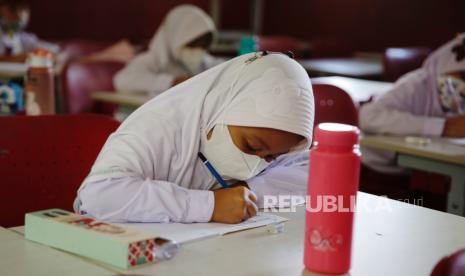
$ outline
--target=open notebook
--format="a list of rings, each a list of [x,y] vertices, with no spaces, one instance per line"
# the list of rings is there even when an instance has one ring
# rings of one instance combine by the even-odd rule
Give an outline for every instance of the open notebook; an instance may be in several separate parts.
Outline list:
[[[287,221],[287,219],[273,214],[260,212],[254,217],[248,220],[238,224],[206,223],[194,223],[190,224],[178,223],[124,223],[123,225],[134,227],[150,232],[154,232],[161,237],[175,241],[180,244],[186,243],[221,235],[262,226],[281,223],[282,222]]]

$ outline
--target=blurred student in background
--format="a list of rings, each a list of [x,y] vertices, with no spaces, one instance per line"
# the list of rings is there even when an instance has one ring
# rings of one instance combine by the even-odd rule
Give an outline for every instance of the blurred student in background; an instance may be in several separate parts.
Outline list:
[[[362,107],[360,113],[360,123],[362,130],[368,133],[386,134],[408,136],[449,137],[456,138],[465,137],[465,34],[461,34],[431,54],[421,68],[409,73],[396,82],[394,88],[379,99]],[[398,173],[403,170],[395,165],[395,153],[391,152],[369,149],[365,148],[363,152],[363,163],[376,171],[391,173]]]
[[[30,10],[28,2],[25,0],[0,0],[0,61],[24,62],[28,52],[38,48],[47,50],[53,53],[57,53],[59,49],[58,45],[57,45],[40,40],[36,35],[26,32],[25,29],[28,23],[30,15]]]
[[[175,85],[201,72],[222,62],[224,60],[216,59],[209,55],[207,51],[213,40],[215,29],[213,21],[204,11],[197,7],[192,5],[180,5],[171,10],[167,15],[149,44],[149,49],[145,52],[138,55],[122,70],[118,72],[114,79],[114,84],[117,90],[126,92],[135,91],[143,91],[151,93],[155,96]]]

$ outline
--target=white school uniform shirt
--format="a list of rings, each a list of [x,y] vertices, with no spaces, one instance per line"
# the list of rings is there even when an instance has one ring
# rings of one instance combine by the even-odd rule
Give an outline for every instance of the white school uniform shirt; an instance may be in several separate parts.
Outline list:
[[[421,68],[407,74],[397,81],[393,89],[385,94],[380,98],[363,106],[360,111],[360,127],[365,133],[400,135],[405,136],[418,136],[441,137],[445,122],[448,117],[459,115],[455,112],[449,111],[441,104],[438,86],[438,77],[442,74],[460,71],[465,71],[465,59],[460,59],[455,49],[464,43],[465,33],[461,35],[441,47],[429,56]],[[404,170],[395,165],[395,153],[386,151],[362,147],[362,162],[369,167],[378,171],[389,173],[398,173]],[[465,100],[462,104],[462,110],[465,110]]]
[[[198,157],[201,142],[216,124],[272,128],[298,134],[305,138],[303,142],[294,152],[279,158],[261,174],[247,181],[252,190],[257,193],[261,205],[264,195],[295,194],[304,196],[307,185],[308,149],[312,139],[314,103],[310,81],[306,72],[296,61],[283,54],[270,54],[256,58],[254,53],[233,59],[196,76],[181,84],[176,86],[145,104],[128,117],[114,134],[109,137],[78,193],[74,210],[87,213],[100,219],[121,222],[208,222],[211,218],[214,206],[213,188],[217,182]]]
[[[117,73],[114,78],[114,85],[117,90],[121,92],[141,91],[148,92],[155,96],[170,88],[174,79],[180,76],[192,76],[192,74],[179,60],[179,50],[184,46],[202,35],[209,33],[215,33],[216,29],[212,20],[204,11],[197,7],[192,5],[180,5],[170,11],[167,15],[151,41],[149,47],[148,51],[140,54],[130,61],[127,66]],[[215,58],[207,54],[202,63],[202,71],[210,68],[220,63],[225,60]]]

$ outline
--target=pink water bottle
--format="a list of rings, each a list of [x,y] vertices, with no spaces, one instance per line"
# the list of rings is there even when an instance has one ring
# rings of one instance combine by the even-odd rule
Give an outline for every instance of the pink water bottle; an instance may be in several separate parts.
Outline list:
[[[359,137],[359,131],[357,127],[342,124],[328,123],[321,123],[315,129],[315,136],[313,146],[310,153],[310,169],[308,183],[306,211],[306,222],[304,252],[304,264],[308,270],[321,273],[336,274],[342,274],[348,272],[350,268],[353,220],[356,193],[358,189],[360,165],[360,152],[358,143]]]

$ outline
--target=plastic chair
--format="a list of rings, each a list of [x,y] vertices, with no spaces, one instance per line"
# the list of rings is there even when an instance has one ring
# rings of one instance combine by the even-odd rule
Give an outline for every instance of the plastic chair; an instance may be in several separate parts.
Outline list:
[[[0,127],[1,131],[0,140],[0,225],[4,227],[10,227],[24,224],[24,214],[28,212],[50,208],[59,208],[70,210],[80,184],[87,175],[101,148],[109,135],[117,129],[120,123],[107,116],[92,114],[82,114],[78,115],[32,116],[22,116],[0,117]]]
[[[358,126],[358,110],[349,94],[336,86],[324,84],[314,84],[313,87],[315,106],[315,126],[320,123],[329,122],[341,123]],[[360,180],[360,190],[366,192],[382,195],[392,196],[395,198],[407,198],[408,190],[408,177],[379,173],[362,165]]]
[[[460,276],[465,275],[465,248],[445,257],[438,262],[431,272],[431,276]]]
[[[63,104],[65,113],[79,113],[88,112],[112,115],[117,107],[114,105],[95,102],[91,99],[91,94],[96,91],[100,90],[109,91],[114,91],[113,78],[116,73],[124,67],[124,63],[107,61],[105,62],[73,62],[67,65],[62,75],[63,95]]]
[[[320,123],[329,122],[340,123],[358,126],[358,112],[357,108],[349,94],[343,90],[335,86],[326,84],[314,84],[313,89],[315,105],[315,115],[314,124],[315,126]]]
[[[393,82],[402,76],[407,73],[421,67],[424,61],[428,56],[431,52],[431,49],[423,47],[410,47],[406,48],[386,48],[383,58],[384,72],[384,80]]]

